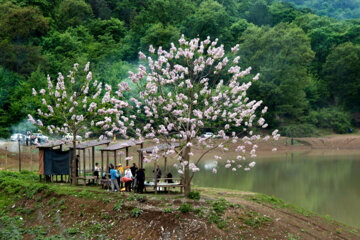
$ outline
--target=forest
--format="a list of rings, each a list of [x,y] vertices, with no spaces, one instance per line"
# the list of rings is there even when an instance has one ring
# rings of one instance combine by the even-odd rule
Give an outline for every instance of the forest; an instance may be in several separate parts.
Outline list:
[[[239,43],[241,67],[252,67],[254,76],[258,71],[262,77],[250,88],[249,97],[258,100],[262,99],[269,108],[266,118],[271,129],[279,128],[282,135],[293,136],[313,136],[319,134],[323,129],[337,133],[346,133],[360,124],[360,41],[359,0],[343,1],[319,0],[315,1],[297,0],[282,2],[270,0],[80,0],[0,0],[0,137],[8,137],[14,130],[15,125],[26,120],[28,113],[35,113],[40,103],[32,97],[32,88],[38,89],[45,88],[47,84],[47,73],[55,80],[59,72],[67,73],[75,63],[84,64],[90,60],[95,79],[116,87],[119,82],[128,80],[128,71],[136,69],[138,62],[138,51],[148,52],[148,46],[169,48],[172,41],[176,44],[182,33],[188,38],[198,37],[205,40],[208,35],[213,39],[217,38],[228,49]]]
[[[325,0],[283,0],[283,2],[289,2],[294,4],[299,7],[304,8],[309,8],[314,10],[318,14],[322,16],[327,16],[338,19],[354,19],[360,17],[360,0],[331,0],[333,1]]]

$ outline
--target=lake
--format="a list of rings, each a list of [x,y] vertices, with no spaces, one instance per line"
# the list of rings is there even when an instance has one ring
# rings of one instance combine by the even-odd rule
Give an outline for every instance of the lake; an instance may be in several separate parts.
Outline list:
[[[209,159],[201,163],[201,171],[196,174],[194,178],[193,183],[199,186],[225,188],[256,192],[272,195],[285,201],[322,215],[328,215],[336,220],[349,225],[360,228],[360,151],[334,151],[324,150],[322,151],[313,151],[293,153],[279,153],[265,157],[258,157],[256,161],[257,163],[254,169],[249,172],[241,171],[233,172],[229,169],[222,167],[218,167],[218,174],[213,174],[211,170],[212,168],[213,160]]]

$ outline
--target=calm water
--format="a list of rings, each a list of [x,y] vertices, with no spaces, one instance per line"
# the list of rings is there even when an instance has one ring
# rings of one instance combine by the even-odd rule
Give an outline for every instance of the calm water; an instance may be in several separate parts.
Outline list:
[[[346,224],[360,228],[360,151],[340,152],[309,152],[280,154],[275,156],[263,158],[257,158],[257,166],[250,172],[239,171],[234,173],[229,169],[220,166],[216,175],[211,172],[213,160],[209,160],[202,162],[201,171],[194,176],[194,183],[200,186],[225,188],[242,190],[263,193],[274,196],[317,213],[324,215],[329,215],[333,218]]]

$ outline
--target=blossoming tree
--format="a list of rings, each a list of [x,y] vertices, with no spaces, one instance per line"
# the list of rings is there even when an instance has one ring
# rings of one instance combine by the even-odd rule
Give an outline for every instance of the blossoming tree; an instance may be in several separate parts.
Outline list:
[[[255,162],[247,160],[255,157],[258,146],[255,142],[263,137],[254,133],[253,128],[267,128],[263,114],[267,112],[267,107],[261,107],[262,101],[251,100],[246,96],[247,92],[253,81],[258,80],[259,74],[254,75],[249,81],[245,81],[244,76],[250,76],[251,67],[242,70],[238,64],[240,56],[236,56],[239,46],[232,47],[230,54],[225,54],[223,45],[218,46],[217,39],[211,41],[209,37],[205,40],[194,39],[187,41],[183,35],[179,41],[179,48],[172,44],[170,50],[166,51],[159,47],[156,51],[151,45],[149,51],[153,57],[147,57],[139,51],[140,58],[147,62],[147,67],[140,65],[137,73],[129,72],[130,77],[139,89],[139,97],[130,99],[132,105],[136,108],[138,113],[144,113],[149,120],[140,128],[136,128],[136,133],[139,138],[152,138],[156,143],[164,141],[173,147],[162,154],[173,155],[179,161],[175,165],[183,181],[185,195],[188,195],[191,189],[191,182],[195,172],[199,171],[199,164],[207,154],[213,152],[216,166],[221,165],[216,162],[222,158],[221,154],[229,151],[229,144],[235,145],[236,156],[232,159],[227,159],[225,167],[230,168],[234,171],[241,169],[248,171],[255,166]],[[145,158],[145,162],[159,159],[162,155],[156,147],[151,154]],[[218,138],[201,135],[205,129],[212,129]],[[279,136],[277,130],[272,133],[272,138],[278,140]],[[173,142],[180,142],[180,148],[175,148]],[[263,140],[268,140],[271,136],[264,136]],[[216,173],[218,167],[214,167],[212,172]],[[180,136],[180,141],[174,136]],[[125,122],[121,122],[122,127]]]
[[[39,90],[39,94],[42,98],[42,107],[37,110],[37,121],[32,115],[28,115],[29,121],[38,126],[40,130],[47,132],[54,135],[72,134],[72,138],[73,149],[76,149],[76,136],[80,131],[84,132],[85,139],[89,137],[91,133],[88,129],[94,125],[94,119],[106,117],[101,115],[105,115],[109,111],[104,106],[110,102],[111,87],[108,85],[105,86],[105,92],[101,101],[99,99],[103,91],[102,83],[92,79],[92,72],[88,70],[90,63],[87,63],[83,71],[79,71],[79,64],[74,64],[73,70],[71,70],[66,78],[59,72],[55,87],[49,75],[48,78],[48,90],[43,89]],[[75,184],[76,172],[73,169],[71,179]],[[76,168],[76,162],[73,153],[72,165],[72,169]],[[33,96],[38,95],[37,91],[33,88]]]

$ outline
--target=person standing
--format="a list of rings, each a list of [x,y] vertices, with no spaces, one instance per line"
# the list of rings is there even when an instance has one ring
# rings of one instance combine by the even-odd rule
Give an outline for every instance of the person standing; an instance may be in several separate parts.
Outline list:
[[[120,189],[117,181],[118,173],[116,169],[114,169],[113,165],[110,170],[111,182],[111,188],[114,193],[114,188],[116,187],[116,190],[115,191],[119,191],[120,193]]]
[[[97,178],[96,182],[98,183],[99,181],[99,175],[101,170],[98,163],[95,163],[95,165],[94,174],[93,172],[94,176],[98,177]]]
[[[124,177],[126,178],[125,187],[126,191],[130,192],[131,191],[131,187],[133,180],[132,182],[133,176],[129,166],[126,166],[125,174]]]
[[[121,176],[124,176],[124,170],[122,166],[122,164],[118,164],[117,166],[117,170],[118,169]],[[121,190],[123,187],[123,183],[124,182],[120,181],[120,186]],[[118,180],[120,180],[119,178]]]
[[[145,178],[145,173],[143,168],[140,168],[137,172],[136,178],[137,184],[137,192],[139,193],[143,193]]]
[[[136,178],[135,177],[138,169],[135,163],[134,162],[132,167],[130,167],[131,172],[133,177],[132,178],[133,182],[132,183],[132,188],[134,188]]]

